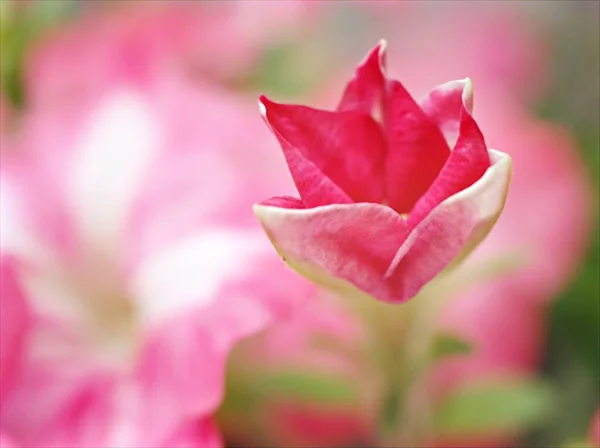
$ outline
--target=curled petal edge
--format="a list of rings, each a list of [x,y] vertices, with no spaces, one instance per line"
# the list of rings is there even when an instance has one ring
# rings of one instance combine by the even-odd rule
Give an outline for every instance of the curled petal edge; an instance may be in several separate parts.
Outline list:
[[[422,98],[418,102],[420,106],[425,113],[442,131],[450,148],[453,149],[458,138],[459,132],[461,109],[461,103],[470,114],[473,115],[473,84],[469,77],[464,79],[451,81],[437,86],[431,90]]]

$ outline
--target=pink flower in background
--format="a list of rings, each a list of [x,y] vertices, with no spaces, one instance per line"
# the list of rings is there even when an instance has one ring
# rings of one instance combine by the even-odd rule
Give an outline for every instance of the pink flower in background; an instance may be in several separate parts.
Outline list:
[[[117,83],[96,100],[82,106],[67,102],[28,111],[2,160],[3,252],[17,254],[24,262],[17,267],[36,319],[22,372],[0,407],[3,429],[25,446],[55,445],[66,446],[219,446],[221,440],[210,417],[222,399],[225,361],[235,342],[266,327],[274,318],[285,318],[293,308],[292,292],[305,296],[305,283],[286,271],[272,254],[267,240],[249,215],[250,206],[274,186],[287,184],[277,160],[270,155],[267,132],[256,128],[253,116],[241,103],[213,87],[186,84],[181,76],[166,76],[147,84]]]
[[[469,80],[451,82],[434,88],[418,105],[399,82],[387,79],[383,72],[384,48],[382,43],[371,52],[347,87],[336,112],[274,103],[261,96],[261,106],[264,118],[279,141],[301,198],[276,197],[255,206],[255,212],[273,243],[287,263],[302,274],[325,285],[346,288],[349,284],[383,301],[398,302],[411,298],[453,260],[466,256],[490,230],[502,210],[510,176],[510,158],[502,153],[488,149],[472,115],[472,88]],[[382,124],[374,119],[381,114]]]
[[[4,400],[10,393],[21,372],[20,371],[23,353],[26,346],[31,324],[31,315],[21,285],[17,276],[17,261],[13,258],[1,255],[0,260],[0,400]],[[8,434],[3,422],[0,425],[0,448],[12,448],[18,446]]]
[[[0,448],[17,448],[18,446],[11,438],[1,432],[0,433]]]
[[[0,259],[0,362],[0,396],[4,396],[14,383],[18,374],[22,354],[31,323],[30,314],[22,288],[17,277],[17,260],[3,255]]]
[[[354,443],[358,446],[369,446],[369,441],[373,439],[373,429],[367,419],[353,408],[349,407],[322,406],[318,407],[300,403],[289,403],[281,403],[274,413],[274,419],[277,427],[272,431],[282,438],[288,446],[308,446],[331,447],[350,446]]]
[[[227,80],[238,77],[258,61],[264,48],[274,37],[288,33],[312,16],[319,3],[297,1],[273,2],[235,0],[224,2],[159,2],[149,1],[97,3],[90,2],[84,6],[83,15],[76,21],[43,36],[26,56],[25,82],[27,87],[27,101],[32,104],[49,104],[77,98],[95,98],[113,85],[115,81],[126,79],[134,83],[149,82],[157,73],[166,68],[179,67],[191,74]],[[271,20],[263,21],[266,14]]]

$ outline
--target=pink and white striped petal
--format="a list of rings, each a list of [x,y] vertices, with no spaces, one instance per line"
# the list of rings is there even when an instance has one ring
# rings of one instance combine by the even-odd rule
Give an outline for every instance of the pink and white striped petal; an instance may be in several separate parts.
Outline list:
[[[315,282],[334,289],[347,290],[357,288],[382,300],[395,301],[395,295],[383,279],[397,249],[406,238],[407,226],[401,216],[388,207],[378,204],[362,204],[332,205],[308,209],[288,209],[265,205],[255,205],[254,211],[270,239],[282,258],[294,269]]]

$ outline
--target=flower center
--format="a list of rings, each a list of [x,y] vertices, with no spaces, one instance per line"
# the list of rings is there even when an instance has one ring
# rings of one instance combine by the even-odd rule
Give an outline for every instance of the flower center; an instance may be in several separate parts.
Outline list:
[[[73,285],[84,303],[83,321],[86,325],[85,338],[91,344],[90,348],[101,362],[106,362],[112,365],[123,365],[134,356],[138,332],[138,318],[136,308],[123,283],[114,271],[114,267],[107,262],[103,263],[96,262],[82,273],[76,273]]]
[[[41,328],[33,346],[36,355],[44,357],[71,357],[117,369],[127,368],[137,348],[138,334],[138,319],[136,307],[123,284],[109,263],[89,263],[84,262],[76,265],[66,265],[59,263],[45,264],[24,277],[26,287],[37,311],[48,325]]]

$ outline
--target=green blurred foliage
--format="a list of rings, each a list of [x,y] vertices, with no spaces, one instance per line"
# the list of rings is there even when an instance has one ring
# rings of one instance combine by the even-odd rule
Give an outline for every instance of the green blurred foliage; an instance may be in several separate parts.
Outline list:
[[[473,351],[473,347],[469,342],[453,334],[447,333],[439,333],[435,338],[433,342],[432,355],[436,360],[449,356],[460,355],[465,355]]]
[[[499,380],[474,383],[462,387],[454,391],[442,403],[436,411],[435,418],[437,434],[443,437],[459,437],[468,434],[474,436],[488,437],[492,434],[505,435],[517,433],[523,428],[531,427],[543,421],[545,416],[553,406],[554,390],[547,384],[535,379],[527,380]]]
[[[282,371],[277,371],[261,377],[256,388],[281,396],[289,397],[291,399],[302,399],[312,403],[313,402],[336,403],[350,403],[356,400],[357,392],[351,381],[344,381],[343,379],[324,376],[320,373],[305,372],[297,370],[286,370]]]
[[[555,386],[559,393],[557,404],[543,429],[530,437],[529,442],[535,441],[538,446],[548,446],[558,440],[578,440],[586,435],[593,411],[600,405],[600,236],[598,232],[599,214],[597,204],[594,213],[594,225],[589,248],[570,287],[559,297],[550,309],[547,350],[543,373]],[[569,5],[563,2],[560,17],[550,23],[546,30],[552,51],[550,72],[551,80],[548,91],[534,109],[543,118],[564,124],[573,132],[581,154],[593,183],[595,201],[599,198],[598,189],[600,178],[600,72],[600,52],[598,7],[591,2],[573,2]]]
[[[24,101],[24,96],[22,75],[24,58],[25,53],[31,44],[41,33],[74,16],[81,8],[82,2],[70,0],[33,1],[23,0],[0,0],[0,84],[2,91],[6,94],[9,101],[15,106],[21,106]]]

